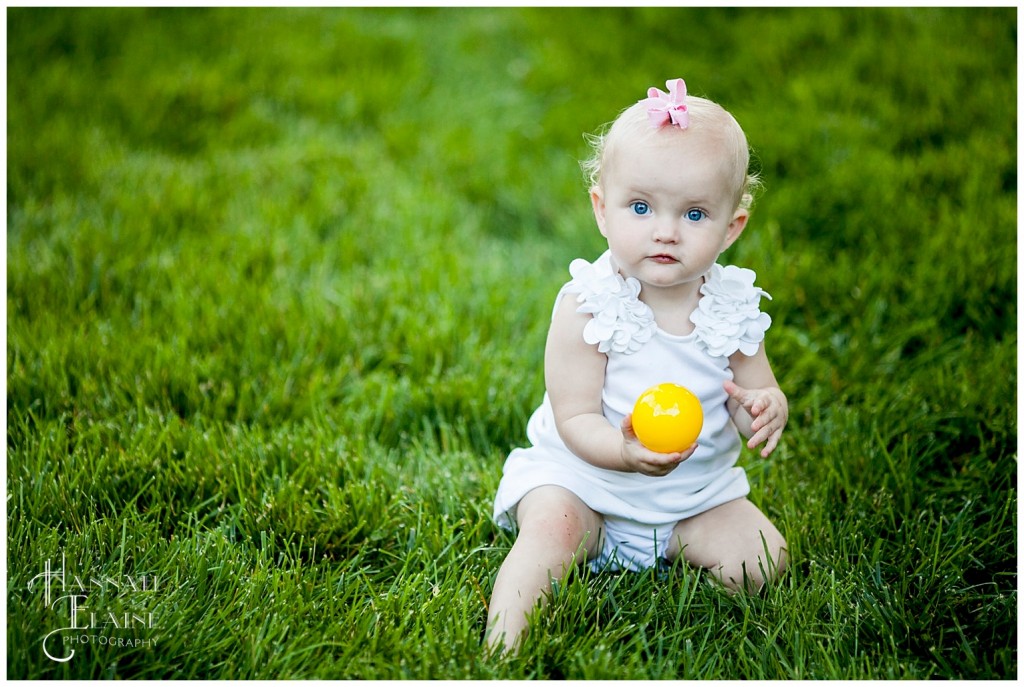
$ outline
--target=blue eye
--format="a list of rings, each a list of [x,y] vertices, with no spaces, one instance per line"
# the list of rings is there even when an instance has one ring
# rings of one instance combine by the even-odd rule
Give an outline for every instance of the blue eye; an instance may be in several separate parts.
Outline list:
[[[643,216],[649,214],[650,210],[649,206],[646,202],[640,201],[634,201],[629,206],[633,213],[639,216]]]
[[[702,210],[694,208],[687,211],[686,218],[690,221],[697,222],[701,220],[706,217],[706,213]]]

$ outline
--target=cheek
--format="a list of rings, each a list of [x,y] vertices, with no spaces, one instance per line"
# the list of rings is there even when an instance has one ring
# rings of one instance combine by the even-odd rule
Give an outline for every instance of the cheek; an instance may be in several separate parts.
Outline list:
[[[611,215],[606,217],[604,235],[610,242],[614,242],[620,245],[629,245],[642,241],[645,235],[641,227],[637,225],[636,221],[620,214],[621,215]]]
[[[726,236],[722,233],[716,231],[702,235],[698,238],[694,236],[692,245],[696,248],[699,244],[699,250],[703,253],[717,257],[721,253],[726,249],[727,245]]]
[[[629,223],[623,215],[614,209],[606,209],[603,215],[598,220],[598,226],[603,236],[608,239],[621,241],[624,237],[628,237],[631,233]]]

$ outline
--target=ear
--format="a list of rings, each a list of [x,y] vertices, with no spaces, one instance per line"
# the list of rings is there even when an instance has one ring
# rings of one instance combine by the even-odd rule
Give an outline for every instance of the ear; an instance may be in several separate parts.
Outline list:
[[[745,228],[750,215],[748,210],[740,208],[735,211],[733,218],[728,226],[723,250],[731,246],[739,237]]]
[[[602,190],[599,185],[593,185],[590,190],[590,195],[595,219],[601,235],[607,237],[605,226],[605,203]]]

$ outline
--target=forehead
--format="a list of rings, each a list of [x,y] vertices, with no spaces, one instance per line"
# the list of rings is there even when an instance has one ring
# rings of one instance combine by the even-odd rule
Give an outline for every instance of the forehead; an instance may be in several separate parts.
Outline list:
[[[731,157],[724,149],[722,142],[706,136],[661,136],[683,132],[663,130],[652,136],[620,141],[609,153],[608,164],[604,171],[607,184],[623,190],[696,194],[703,196],[719,195],[730,196],[734,193]]]

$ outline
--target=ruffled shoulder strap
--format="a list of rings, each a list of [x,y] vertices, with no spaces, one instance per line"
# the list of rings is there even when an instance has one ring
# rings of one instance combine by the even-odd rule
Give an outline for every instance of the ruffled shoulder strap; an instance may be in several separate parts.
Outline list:
[[[653,313],[647,305],[639,300],[640,282],[634,278],[625,279],[618,273],[609,251],[592,263],[582,259],[573,260],[569,267],[572,280],[563,287],[563,293],[577,293],[578,312],[593,314],[592,318],[584,328],[583,337],[587,344],[597,344],[599,352],[634,353],[652,338],[656,326]]]
[[[760,311],[759,304],[762,296],[771,300],[771,296],[762,289],[754,285],[755,271],[731,265],[723,266],[715,264],[705,276],[705,282],[700,289],[702,296],[689,320],[694,324],[697,342],[709,355],[727,357],[738,351],[750,357],[756,353],[772,321],[769,315]]]

